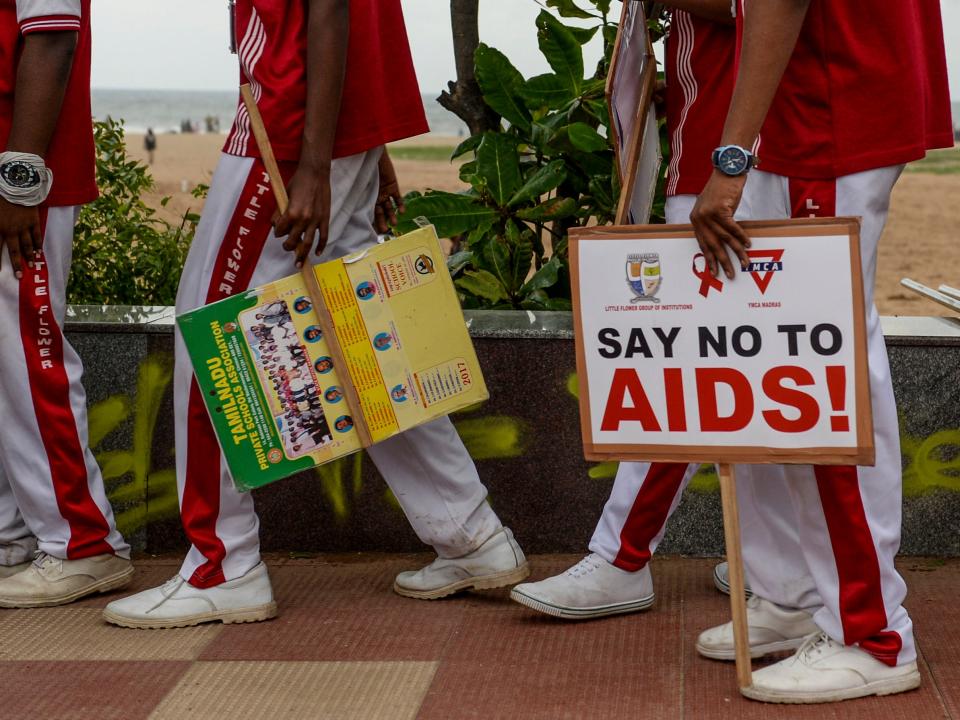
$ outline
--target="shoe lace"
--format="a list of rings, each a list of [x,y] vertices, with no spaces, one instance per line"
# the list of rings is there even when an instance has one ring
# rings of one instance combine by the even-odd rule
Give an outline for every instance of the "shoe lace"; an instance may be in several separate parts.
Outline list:
[[[161,588],[161,591],[165,596],[171,593],[179,587],[181,580],[181,576],[177,574],[165,581]]]
[[[567,570],[566,574],[572,577],[579,577],[591,573],[595,570],[600,567],[601,563],[600,559],[595,553],[591,553],[578,562],[577,564]]]
[[[62,570],[63,560],[59,558],[56,558],[43,551],[37,550],[34,557],[33,564],[38,570],[42,570],[55,563],[58,567],[57,570]]]
[[[809,661],[821,655],[835,644],[833,640],[825,632],[818,632],[808,636],[798,649],[795,656],[798,661]]]

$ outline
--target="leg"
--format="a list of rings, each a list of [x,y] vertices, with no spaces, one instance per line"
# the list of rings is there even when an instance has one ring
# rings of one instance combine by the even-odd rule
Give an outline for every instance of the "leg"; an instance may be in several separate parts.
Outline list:
[[[815,585],[818,602],[813,619],[822,632],[809,638],[793,657],[755,673],[753,688],[743,691],[749,697],[772,702],[821,702],[908,690],[920,684],[910,618],[902,606],[907,587],[893,565],[900,538],[901,479],[898,426],[891,379],[878,315],[872,301],[877,247],[887,214],[890,194],[901,168],[884,168],[827,182],[790,180],[786,191],[794,215],[856,215],[861,217],[861,257],[867,305],[868,355],[877,457],[875,467],[831,466],[796,466],[786,470],[788,498],[760,509],[764,517],[792,515],[802,542],[799,549]]]
[[[679,504],[684,489],[699,467],[695,464],[641,463],[621,463],[608,501],[589,545],[590,550],[608,563],[628,572],[635,572],[646,566],[664,534],[667,520]],[[686,224],[696,201],[696,195],[673,195],[666,199],[666,219],[668,224]]]
[[[0,579],[25,568],[27,563],[33,558],[37,548],[36,538],[31,534],[21,514],[7,476],[0,466]]]
[[[491,551],[497,558],[492,575],[503,571],[510,575],[522,568],[525,577],[526,561],[486,500],[487,492],[480,479],[475,466],[449,418],[441,418],[383,441],[367,450],[393,492],[412,527],[422,541],[433,547],[449,571],[460,557],[473,564],[469,573],[404,573],[395,588],[402,593],[406,584],[414,597],[438,597],[449,593],[454,585],[470,587],[477,571],[483,573],[486,560],[479,563],[465,559],[486,546],[480,554],[487,558]],[[376,234],[372,226],[373,211],[379,187],[379,161],[381,149],[343,160],[342,174],[333,179],[335,213],[331,219],[330,243],[319,261],[324,262],[358,251],[375,243]]]
[[[181,577],[197,587],[210,587],[242,577],[259,563],[259,523],[251,494],[237,492],[227,471],[199,389],[195,382],[192,365],[178,330],[176,337],[176,359],[174,385],[177,473],[183,527],[191,546],[181,569]],[[250,288],[266,246],[273,240],[270,223],[275,204],[261,165],[252,159],[224,155],[218,165],[202,218],[184,268],[177,299],[178,314]]]
[[[590,543],[590,550],[618,568],[632,572],[642,569],[646,566],[664,535],[667,521],[679,503],[684,489],[698,469],[699,464],[649,463],[620,463],[611,493]]]
[[[225,466],[184,345],[177,332],[174,383],[177,474],[182,523],[191,546],[178,575],[168,583],[109,604],[103,615],[108,622],[128,627],[149,628],[181,627],[217,620],[228,623],[265,620],[277,614],[267,570],[260,561],[258,523],[251,494],[238,492]],[[178,314],[295,272],[292,256],[283,252],[273,234],[271,221],[276,205],[265,170],[259,160],[223,155],[216,171],[204,211],[182,275],[177,300]]]
[[[61,331],[65,310],[65,288],[70,265],[76,209],[67,207],[43,209],[44,254],[17,282],[6,261],[0,275],[0,319],[8,342],[0,343],[0,389],[6,421],[17,431],[0,437],[0,456],[7,485],[6,502],[14,501],[27,527],[37,537],[40,551],[57,560],[59,576],[74,574],[85,559],[81,572],[90,572],[85,581],[77,576],[61,584],[64,590],[54,590],[41,576],[6,580],[0,593],[0,603],[32,606],[64,603],[93,592],[124,585],[132,576],[128,546],[116,528],[113,513],[107,500],[100,471],[87,442],[86,394],[81,384],[82,364]]]
[[[907,586],[893,564],[900,542],[902,485],[898,421],[886,348],[873,296],[878,243],[887,217],[890,193],[902,169],[897,166],[840,178],[836,183],[836,214],[861,216],[861,254],[866,298],[869,366],[877,464],[871,467],[817,467],[805,481],[793,484],[806,557],[824,601],[814,619],[831,638],[849,645],[856,644],[888,665],[909,665],[916,659],[911,620],[902,605]]]

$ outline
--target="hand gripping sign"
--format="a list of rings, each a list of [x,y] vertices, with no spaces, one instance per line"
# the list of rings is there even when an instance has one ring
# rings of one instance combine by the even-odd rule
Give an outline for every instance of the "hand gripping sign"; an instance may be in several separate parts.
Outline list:
[[[866,361],[863,295],[856,219],[744,223],[753,241],[749,267],[732,280],[710,276],[691,230],[681,226],[577,229],[571,232],[571,260],[576,281],[574,297],[583,440],[587,458],[658,461],[873,464],[873,438]]]
[[[569,233],[582,433],[587,460],[718,462],[729,573],[738,683],[744,689],[752,680],[733,463],[874,464],[873,432],[867,370],[865,318],[859,247],[859,220],[839,219],[742,223],[752,240],[749,266],[732,281],[710,275],[690,226],[652,226],[574,229]]]

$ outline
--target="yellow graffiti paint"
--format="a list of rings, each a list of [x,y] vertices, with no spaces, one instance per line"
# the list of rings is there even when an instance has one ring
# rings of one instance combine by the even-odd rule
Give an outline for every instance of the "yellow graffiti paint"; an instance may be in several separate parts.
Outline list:
[[[362,489],[362,452],[351,456],[337,459],[333,462],[317,466],[314,470],[320,479],[321,489],[325,498],[329,503],[335,520],[342,522],[350,516],[350,501],[347,494],[347,488],[344,471],[348,463],[352,465],[352,493],[355,497]]]
[[[488,416],[486,417],[459,420],[455,426],[469,453],[474,460],[506,459],[522,456],[527,448],[527,439],[530,435],[528,424],[521,419],[507,416]]]
[[[905,496],[919,496],[937,489],[942,489],[955,492],[960,490],[960,430],[942,430],[922,439],[901,433],[901,451],[906,461],[903,477],[903,492]]]
[[[95,454],[105,481],[110,502],[116,509],[117,528],[123,533],[129,534],[145,526],[149,522],[178,516],[178,503],[175,471],[171,469],[152,470],[153,440],[160,406],[164,395],[172,379],[172,357],[168,354],[160,354],[146,358],[139,369],[136,391],[133,401],[125,395],[115,395],[91,407],[88,416],[90,445]],[[133,415],[132,449],[96,451],[101,443],[123,423]]]

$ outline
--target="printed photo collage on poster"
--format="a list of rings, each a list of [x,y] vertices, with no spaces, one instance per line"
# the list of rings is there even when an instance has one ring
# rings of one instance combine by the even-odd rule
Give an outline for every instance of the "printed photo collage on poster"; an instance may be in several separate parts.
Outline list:
[[[302,284],[296,283],[286,289],[280,283],[274,283],[270,288],[273,292],[262,296],[258,305],[242,313],[238,317],[263,389],[283,442],[284,454],[290,459],[297,459],[323,449],[334,449],[346,435],[353,435],[354,423],[341,385],[310,298],[304,294]],[[357,443],[354,436],[350,445]]]

